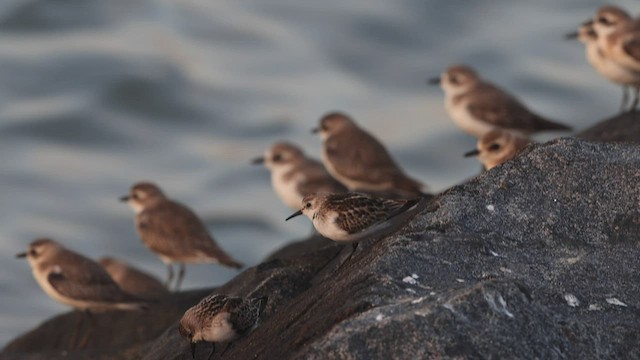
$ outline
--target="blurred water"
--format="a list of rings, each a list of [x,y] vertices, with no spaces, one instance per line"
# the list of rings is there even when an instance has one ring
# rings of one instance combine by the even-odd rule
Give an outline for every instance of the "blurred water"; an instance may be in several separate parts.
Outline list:
[[[408,173],[428,183],[435,192],[477,174],[479,164],[460,155],[474,146],[474,140],[456,129],[445,114],[440,89],[427,87],[423,81],[456,61],[472,64],[485,76],[514,92],[539,113],[565,121],[581,129],[616,111],[620,97],[620,91],[597,76],[584,60],[581,44],[563,42],[563,34],[591,15],[601,2],[584,0],[492,1],[459,2],[443,0],[329,0],[304,3],[296,0],[110,0],[3,0],[0,4],[0,245],[0,345],[66,308],[47,297],[37,286],[26,263],[12,258],[37,236],[51,236],[69,247],[94,258],[107,254],[125,259],[164,279],[165,269],[160,260],[145,249],[134,232],[132,210],[116,201],[136,180],[151,179],[160,184],[170,196],[189,205],[205,218],[220,245],[249,266],[288,241],[308,234],[309,224],[302,219],[286,223],[282,220],[291,212],[271,192],[267,170],[250,166],[248,161],[278,139],[290,139],[318,157],[320,141],[308,132],[322,114],[335,109],[347,111],[372,132],[380,136]],[[189,266],[185,284],[187,288],[213,286],[227,281],[237,273],[214,265]],[[640,6],[633,0],[617,2],[637,12]]]

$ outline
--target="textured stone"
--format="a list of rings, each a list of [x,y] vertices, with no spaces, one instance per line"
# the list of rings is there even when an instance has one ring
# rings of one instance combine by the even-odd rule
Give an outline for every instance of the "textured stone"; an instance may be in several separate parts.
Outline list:
[[[506,358],[582,359],[587,358],[640,358],[640,311],[640,151],[639,145],[596,143],[573,139],[562,139],[528,147],[520,156],[434,198],[405,226],[384,239],[364,241],[348,263],[350,248],[316,238],[289,247],[270,256],[268,261],[244,272],[217,291],[237,295],[269,295],[269,301],[260,325],[250,334],[232,344],[223,356],[230,359],[329,359]],[[187,342],[179,337],[175,322],[153,340],[122,347],[115,358],[184,359],[191,356]],[[5,353],[31,345],[25,340],[22,347],[9,345]],[[198,358],[206,359],[207,349],[198,349]],[[567,293],[578,302],[567,303]],[[139,326],[133,317],[129,326]]]

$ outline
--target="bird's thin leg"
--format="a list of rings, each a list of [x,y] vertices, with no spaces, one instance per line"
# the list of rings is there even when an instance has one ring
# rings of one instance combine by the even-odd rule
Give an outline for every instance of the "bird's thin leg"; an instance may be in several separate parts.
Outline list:
[[[167,289],[171,290],[171,285],[174,275],[173,268],[171,263],[168,263],[167,265],[168,273],[168,277],[165,283],[165,285],[167,288]]]
[[[347,259],[342,263],[338,269],[338,270],[345,264],[350,261],[352,257],[357,249],[359,242],[353,242],[352,245],[352,250]]]
[[[215,343],[212,342],[211,345],[211,350],[207,358],[207,360],[210,360],[213,355],[215,352]]]
[[[232,343],[228,342],[224,349],[220,354],[221,359],[222,357],[230,347],[232,345],[230,344]]]
[[[629,110],[630,111],[632,112],[636,110],[640,101],[640,86],[638,86],[634,88],[633,91],[634,96],[632,104]]]
[[[176,283],[175,291],[179,291],[183,278],[185,274],[185,267],[184,263],[180,263],[179,265],[179,269],[178,276]]]
[[[625,112],[628,102],[628,86],[624,85],[623,87],[622,85],[623,95],[622,102],[620,108],[620,112]]]
[[[191,350],[192,358],[193,359],[195,360],[196,354],[196,350],[197,342],[191,342],[190,346]]]
[[[84,349],[88,342],[93,330],[93,317],[91,312],[87,309],[88,310],[84,310],[80,317],[80,321],[78,322],[76,332],[80,332],[82,336],[79,341],[77,347],[79,349]],[[83,320],[86,317],[89,323],[86,330],[83,335],[81,332]]]

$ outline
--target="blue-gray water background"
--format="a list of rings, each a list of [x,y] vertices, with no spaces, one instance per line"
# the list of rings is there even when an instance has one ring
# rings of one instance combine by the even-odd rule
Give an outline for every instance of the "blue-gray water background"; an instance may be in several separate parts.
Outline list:
[[[456,129],[445,114],[441,90],[425,86],[424,79],[459,61],[474,65],[485,77],[511,90],[538,112],[582,129],[617,111],[621,91],[601,78],[586,64],[580,43],[563,41],[563,35],[591,15],[601,2],[582,0],[455,1],[445,0],[336,0],[314,1],[284,0],[4,0],[0,1],[0,321],[0,345],[67,308],[48,298],[37,285],[26,262],[13,259],[35,237],[48,236],[92,258],[109,254],[126,260],[164,279],[164,265],[140,243],[134,230],[132,210],[117,201],[136,180],[151,179],[160,184],[171,197],[189,205],[206,220],[218,242],[231,254],[251,266],[275,249],[309,233],[310,225],[303,217],[287,223],[282,220],[291,213],[271,191],[267,170],[251,166],[248,161],[277,140],[288,139],[303,146],[310,155],[319,156],[320,140],[308,133],[323,113],[333,109],[348,111],[365,127],[381,138],[408,173],[428,183],[435,192],[477,174],[480,164],[460,155],[474,146],[475,140]],[[227,282],[236,272],[213,265],[189,266],[184,288],[208,287]],[[616,2],[637,13],[640,8],[635,0]]]

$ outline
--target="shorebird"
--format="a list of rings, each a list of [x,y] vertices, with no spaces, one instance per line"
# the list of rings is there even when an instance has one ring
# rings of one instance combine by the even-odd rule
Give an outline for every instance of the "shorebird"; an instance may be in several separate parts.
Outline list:
[[[595,15],[592,21],[596,39],[597,48],[602,57],[609,59],[617,64],[625,74],[625,79],[632,78],[636,80],[640,77],[640,19],[634,19],[624,10],[614,6],[608,5],[600,8]],[[635,97],[629,110],[635,110],[640,100],[640,86],[637,81],[633,81],[635,92]]]
[[[593,26],[598,38],[598,46],[604,54],[623,66],[635,71],[640,71],[640,19],[634,19],[625,11],[617,6],[607,5],[602,7],[598,10],[593,18]]]
[[[170,293],[163,284],[153,276],[131,266],[123,261],[110,257],[102,257],[98,262],[107,272],[118,285],[125,291],[140,298],[144,299],[153,300],[166,296]]]
[[[301,209],[284,220],[289,220],[300,215],[305,215],[311,220],[315,228],[322,236],[339,243],[352,243],[353,249],[349,260],[357,248],[358,242],[366,238],[386,234],[394,230],[414,212],[423,197],[406,200],[385,199],[355,192],[333,194],[327,193],[319,193],[307,195],[303,200]]]
[[[215,342],[230,342],[248,333],[256,327],[267,302],[267,297],[251,298],[230,297],[225,295],[213,294],[204,298],[196,305],[187,310],[180,321],[179,328],[180,335],[188,339],[191,345],[192,356],[195,360],[196,344],[200,342],[210,342],[212,346],[208,359],[215,353]],[[227,350],[225,349],[221,355]]]
[[[478,138],[497,127],[521,132],[525,134],[548,130],[572,130],[567,126],[544,118],[534,113],[514,97],[500,88],[484,80],[470,67],[463,65],[457,65],[449,68],[439,77],[429,79],[430,83],[435,85],[440,84],[445,94],[445,108],[456,125],[466,132]]]
[[[351,191],[360,191],[378,193],[389,193],[404,197],[413,197],[422,195],[422,184],[406,175],[391,157],[384,146],[374,137],[356,124],[354,120],[345,114],[337,112],[333,112],[322,117],[317,128],[313,129],[313,133],[318,133],[323,140],[322,161],[329,173]]]
[[[175,287],[178,291],[185,273],[185,263],[215,263],[238,269],[244,266],[227,254],[218,246],[210,235],[202,221],[187,207],[166,197],[159,187],[149,182],[141,182],[134,185],[131,189],[129,195],[121,197],[121,201],[128,202],[136,213],[135,220],[137,230],[143,243],[153,252],[157,254],[166,265],[168,269],[167,288],[171,283],[174,276],[172,264],[179,263],[179,272]]]
[[[53,240],[47,238],[35,239],[30,245],[27,252],[16,254],[17,258],[26,258],[31,266],[34,277],[42,289],[52,298],[75,309],[85,311],[124,310],[140,310],[146,308],[145,301],[122,290],[99,264],[88,258],[66,248]]]
[[[263,164],[271,171],[271,183],[274,190],[279,197],[288,207],[296,209],[298,208],[303,197],[310,193],[314,193],[319,191],[336,193],[346,191],[345,187],[337,181],[329,174],[321,163],[306,156],[300,148],[290,143],[284,142],[277,142],[268,149],[263,156],[253,160],[253,164]]]
[[[593,25],[593,21],[589,20],[581,25],[577,32],[571,33],[566,35],[567,39],[577,39],[585,45],[585,55],[588,61],[597,72],[610,81],[621,86],[623,90],[623,97],[620,109],[622,111],[627,110],[628,100],[628,92],[629,88],[634,88],[634,96],[630,110],[633,110],[637,106],[640,89],[640,71],[634,71],[619,64],[612,59],[606,56],[604,52],[598,47],[598,37]]]
[[[483,164],[486,170],[489,170],[496,166],[501,164],[513,158],[524,148],[531,143],[531,140],[518,133],[500,129],[495,129],[488,133],[478,140],[477,149],[468,152],[463,155],[466,157],[473,156],[477,156],[479,161]]]

